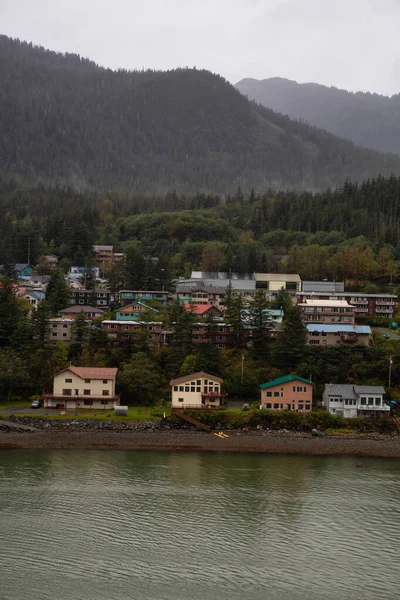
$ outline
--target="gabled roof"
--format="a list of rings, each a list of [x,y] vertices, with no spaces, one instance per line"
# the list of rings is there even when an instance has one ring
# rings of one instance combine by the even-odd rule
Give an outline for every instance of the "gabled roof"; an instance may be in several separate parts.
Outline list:
[[[187,302],[183,304],[184,307],[187,312],[191,312],[198,315],[201,315],[205,313],[211,309],[215,309],[216,310],[220,313],[222,314],[222,312],[219,308],[212,304],[207,304],[187,303]]]
[[[133,306],[135,305],[139,305],[146,308],[147,309],[155,312],[159,312],[158,310],[152,307],[151,307],[144,303],[140,301],[137,301],[133,303],[125,306],[118,309],[117,312],[132,312]]]
[[[201,371],[202,372],[197,372],[189,375],[174,379],[170,380],[170,385],[172,385],[186,382],[195,379],[203,377],[207,377],[207,378],[220,383],[223,383],[223,379],[205,372]]]
[[[263,389],[269,388],[289,382],[298,380],[309,385],[313,385],[314,384],[310,381],[299,376],[297,376],[292,374],[290,375],[284,376],[280,378],[278,378],[270,382],[265,383],[260,385],[260,388]]]
[[[96,312],[102,315],[104,311],[96,307],[95,307],[88,305],[75,305],[73,306],[67,307],[60,311],[62,313],[81,313],[79,312],[89,313]]]
[[[66,371],[70,371],[77,375],[83,379],[113,379],[116,377],[118,370],[117,368],[109,368],[87,367],[77,367],[71,365],[71,366],[57,373],[57,375],[61,373]]]
[[[355,385],[354,388],[356,394],[385,394],[385,390],[383,386],[363,386]]]
[[[347,399],[357,399],[357,397],[354,390],[354,386],[351,384],[325,384],[324,394],[326,394],[329,396],[336,396]]]

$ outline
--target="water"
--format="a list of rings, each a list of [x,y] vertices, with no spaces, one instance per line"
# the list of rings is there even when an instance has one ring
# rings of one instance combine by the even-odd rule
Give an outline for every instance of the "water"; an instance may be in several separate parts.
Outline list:
[[[12,451],[0,451],[0,600],[265,600],[301,600],[396,599],[400,597],[399,549],[400,519],[400,461],[364,460],[364,468],[356,468],[357,459],[190,453],[186,454],[82,451]]]

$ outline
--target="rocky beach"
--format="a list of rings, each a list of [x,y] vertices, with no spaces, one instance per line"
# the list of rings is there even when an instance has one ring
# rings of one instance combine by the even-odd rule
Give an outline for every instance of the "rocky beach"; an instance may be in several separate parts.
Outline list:
[[[241,452],[311,455],[343,455],[359,457],[375,457],[400,458],[400,437],[396,435],[373,434],[331,435],[321,433],[299,432],[282,430],[250,429],[225,431],[226,437],[218,437],[217,431],[208,433],[188,428],[176,428],[168,423],[151,421],[133,422],[78,420],[61,421],[45,419],[14,418],[0,423],[0,449],[93,449],[180,451]]]

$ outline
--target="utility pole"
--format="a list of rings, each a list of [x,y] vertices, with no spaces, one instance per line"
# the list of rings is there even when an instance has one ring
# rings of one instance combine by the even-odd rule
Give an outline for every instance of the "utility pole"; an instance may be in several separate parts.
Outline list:
[[[389,370],[388,387],[390,391],[391,385],[391,380],[392,370],[392,366],[393,362],[392,357],[389,357]]]
[[[30,264],[30,255],[31,243],[31,239],[32,238],[28,237],[28,251],[27,262],[29,266]]]

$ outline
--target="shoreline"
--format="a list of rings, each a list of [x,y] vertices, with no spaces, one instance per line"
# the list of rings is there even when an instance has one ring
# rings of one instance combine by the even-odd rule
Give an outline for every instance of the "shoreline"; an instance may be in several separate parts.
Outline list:
[[[290,433],[245,431],[238,432],[226,431],[227,438],[220,438],[211,433],[188,430],[148,431],[68,431],[55,429],[44,431],[0,431],[0,449],[98,450],[189,452],[231,452],[325,456],[344,456],[363,457],[400,458],[400,437],[380,435],[372,438],[359,436],[345,437],[314,437],[309,434],[295,435]]]

